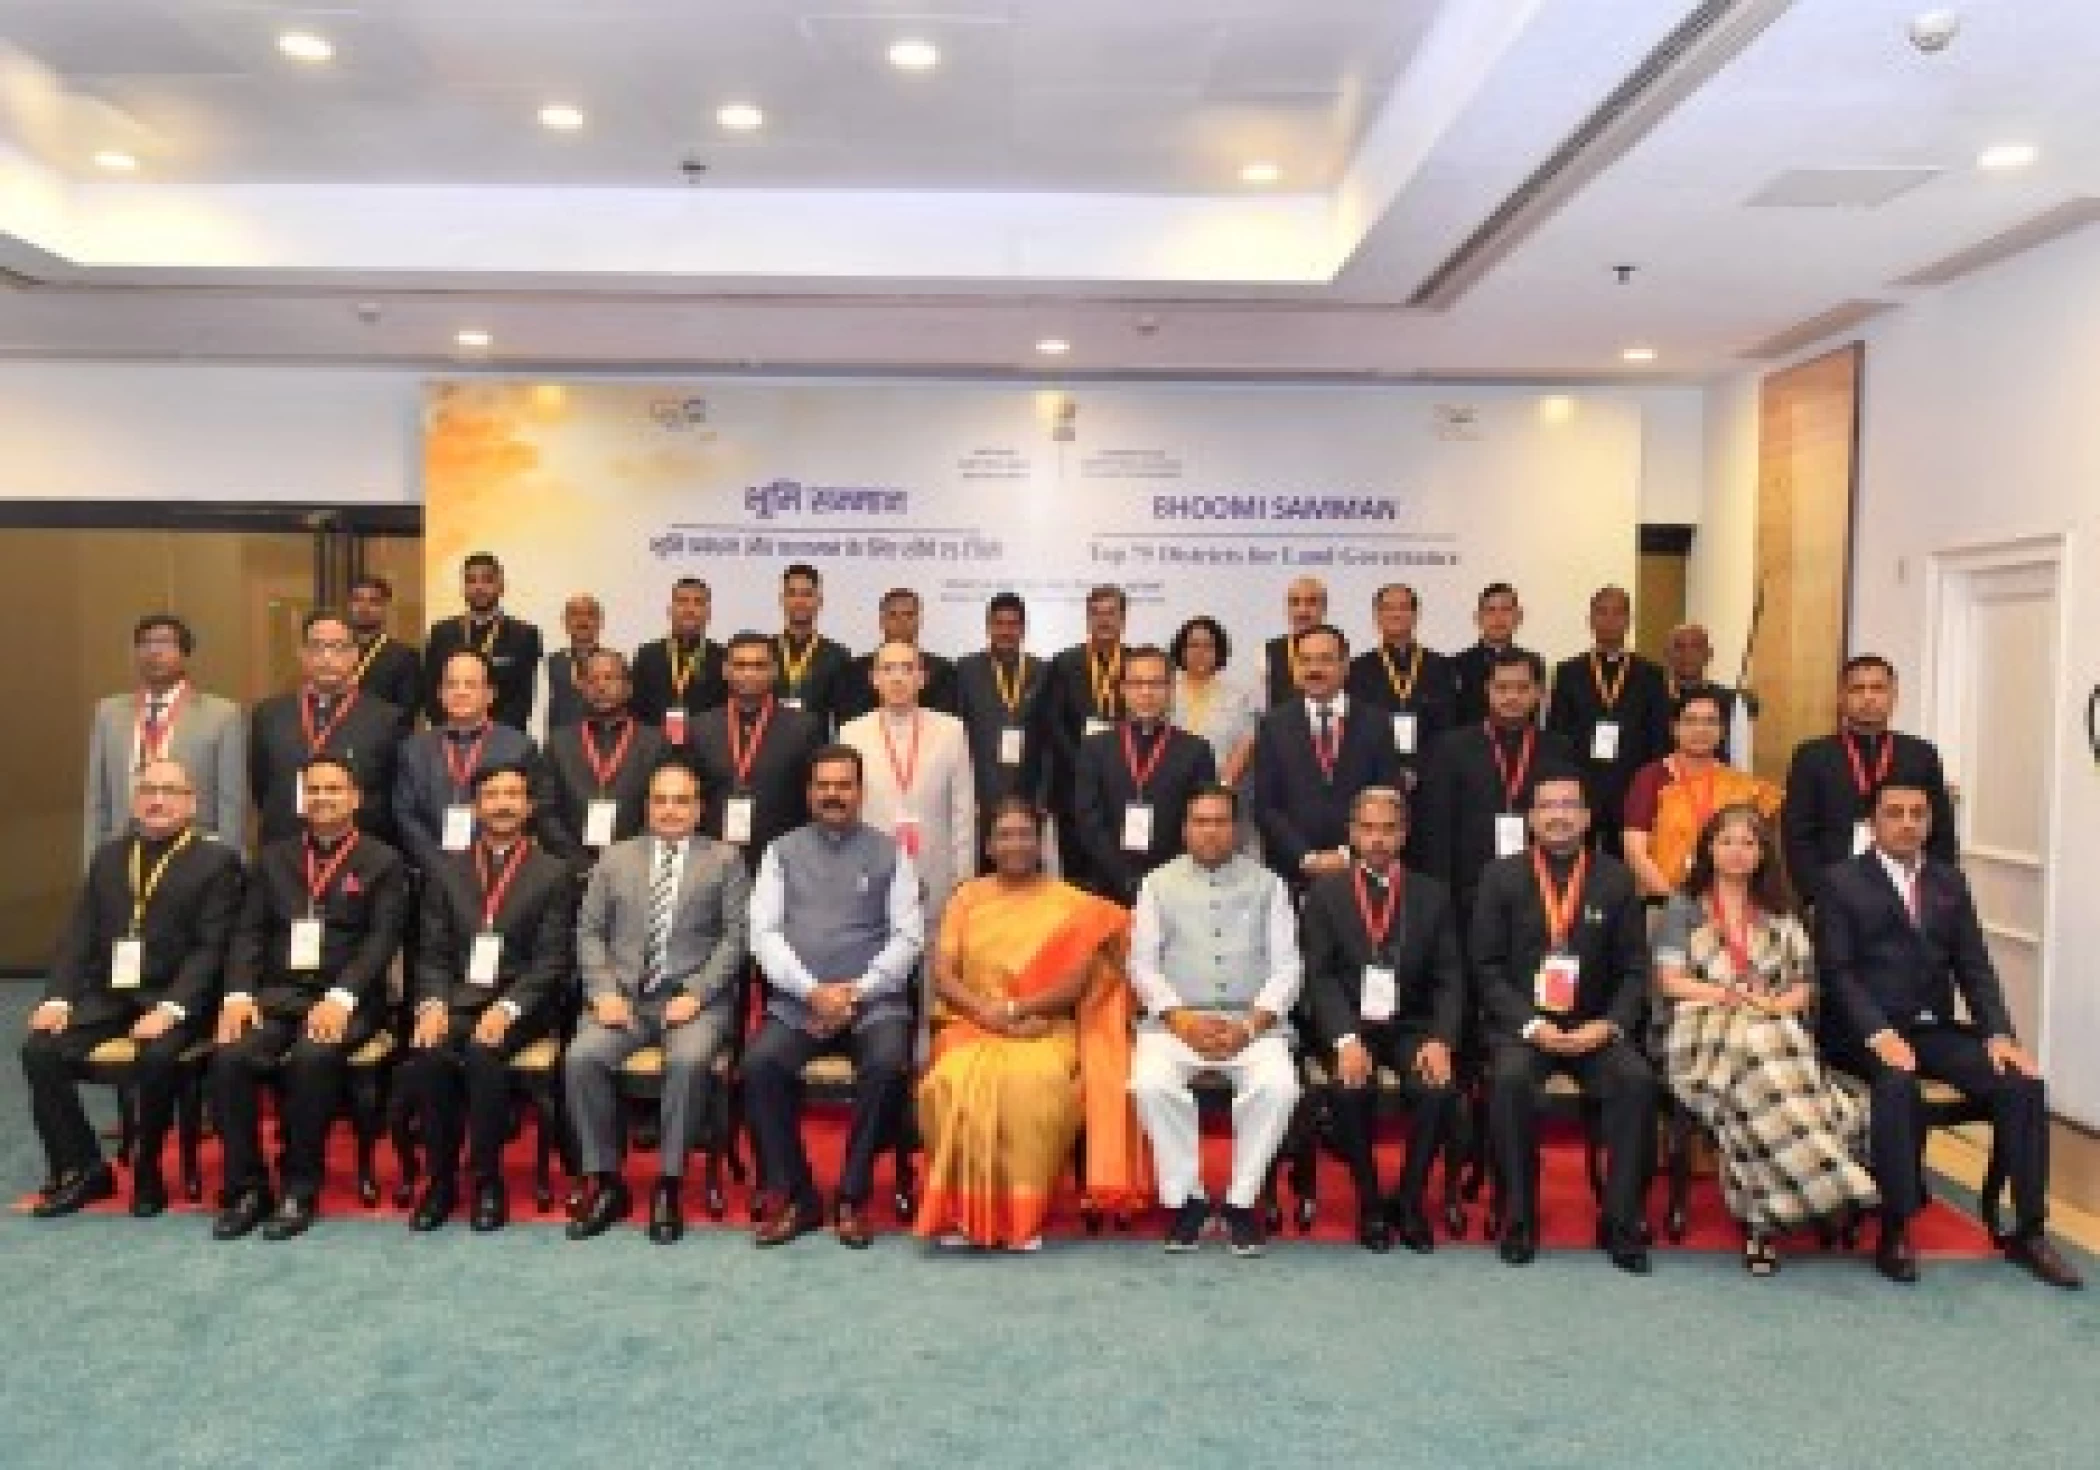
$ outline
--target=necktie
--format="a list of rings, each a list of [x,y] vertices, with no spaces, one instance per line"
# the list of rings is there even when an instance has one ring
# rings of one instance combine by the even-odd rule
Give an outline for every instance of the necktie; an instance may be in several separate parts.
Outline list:
[[[1324,761],[1332,749],[1333,713],[1331,706],[1322,704],[1317,707],[1318,730],[1317,735],[1317,745]]]
[[[677,846],[669,842],[658,842],[658,858],[651,884],[649,914],[642,962],[641,989],[644,995],[652,993],[660,983],[669,940],[675,895],[675,862]]]

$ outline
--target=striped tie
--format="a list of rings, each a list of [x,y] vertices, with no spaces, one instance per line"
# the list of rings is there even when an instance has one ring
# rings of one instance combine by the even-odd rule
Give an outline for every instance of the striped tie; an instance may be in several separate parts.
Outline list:
[[[642,963],[641,988],[643,994],[651,994],[660,984],[669,941],[676,890],[675,877],[675,861],[678,849],[675,843],[660,840],[650,894],[649,916]]]

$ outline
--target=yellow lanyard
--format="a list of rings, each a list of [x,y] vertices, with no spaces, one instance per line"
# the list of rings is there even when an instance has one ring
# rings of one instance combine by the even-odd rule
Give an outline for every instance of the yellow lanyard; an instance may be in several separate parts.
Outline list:
[[[784,632],[778,640],[783,671],[787,688],[792,693],[799,689],[812,663],[820,642],[819,637],[813,633],[800,659],[796,660],[791,651],[787,637]]]
[[[992,672],[999,697],[1011,716],[1018,720],[1022,694],[1027,681],[1028,659],[1025,653],[1018,657],[1016,669],[1010,683],[996,656],[991,657]]]
[[[1387,648],[1381,643],[1379,652],[1385,668],[1390,686],[1396,698],[1402,701],[1410,700],[1418,679],[1423,659],[1423,648],[1418,642],[1414,647],[1406,680],[1404,686]]]
[[[462,642],[486,656],[491,656],[499,635],[502,622],[502,618],[500,614],[491,620],[485,637],[478,643],[473,639],[472,620],[469,615],[461,615]]]
[[[134,939],[140,935],[145,910],[171,861],[192,840],[193,832],[187,829],[158,860],[142,882],[141,868],[144,839],[135,838],[130,851],[129,875],[132,898],[132,919],[129,934]]]
[[[681,657],[681,651],[676,637],[671,637],[667,642],[674,698],[682,704],[686,690],[690,684],[694,668],[700,657],[699,651]]]
[[[352,677],[352,682],[361,684],[378,654],[388,641],[388,636],[383,633],[375,638],[365,651],[358,663]]]
[[[1632,655],[1622,655],[1616,677],[1607,688],[1603,674],[1601,661],[1597,653],[1592,651],[1588,656],[1590,670],[1597,693],[1607,714],[1615,711],[1632,665]]]
[[[1088,658],[1096,711],[1102,718],[1111,718],[1115,709],[1116,689],[1119,682],[1124,650],[1119,642],[1111,658],[1105,661],[1097,661],[1090,652]]]

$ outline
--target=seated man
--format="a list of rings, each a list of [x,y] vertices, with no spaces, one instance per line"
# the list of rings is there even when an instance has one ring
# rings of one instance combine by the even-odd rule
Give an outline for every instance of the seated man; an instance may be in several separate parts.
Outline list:
[[[305,832],[262,846],[232,943],[208,1086],[224,1152],[225,1191],[212,1234],[219,1239],[243,1237],[269,1216],[263,1234],[274,1241],[296,1236],[311,1226],[323,1178],[325,1137],[341,1102],[350,1056],[384,1024],[386,970],[400,945],[408,908],[406,872],[396,851],[354,825],[360,796],[355,773],[339,759],[326,755],[310,758],[304,771]],[[275,1214],[259,1129],[257,1095],[261,1074],[275,1071],[279,1078],[281,1209]]]
[[[1989,1110],[1993,1165],[2009,1181],[2017,1222],[2002,1247],[2007,1258],[2053,1286],[2076,1288],[2081,1278],[2048,1241],[2045,1232],[2049,1129],[2045,1090],[2036,1060],[2015,1040],[2012,1022],[1982,934],[1972,894],[1959,867],[1927,855],[1936,792],[1925,780],[1902,774],[1877,786],[1869,809],[1870,849],[1824,870],[1817,891],[1818,956],[1827,998],[1820,1030],[1830,1062],[1870,1083],[1869,1162],[1882,1198],[1882,1220],[1874,1264],[1892,1281],[1915,1282],[1918,1268],[1907,1239],[1907,1223],[1926,1203],[1921,1077],[1946,1081]],[[1967,1007],[1967,1022],[1956,1016],[1957,991]]]
[[[1145,877],[1133,914],[1130,968],[1132,986],[1146,1014],[1136,1036],[1130,1086],[1154,1154],[1160,1204],[1171,1213],[1165,1248],[1172,1253],[1194,1251],[1212,1213],[1200,1176],[1198,1112],[1189,1082],[1198,1072],[1213,1071],[1228,1077],[1233,1089],[1234,1161],[1222,1211],[1234,1255],[1260,1255],[1264,1232],[1255,1208],[1300,1094],[1285,1021],[1301,986],[1301,958],[1288,889],[1272,871],[1236,851],[1237,792],[1212,784],[1191,795],[1185,822],[1185,853]]]
[[[1550,1075],[1567,1072],[1601,1106],[1603,1140],[1609,1159],[1598,1242],[1619,1269],[1645,1275],[1651,1267],[1642,1227],[1644,1195],[1652,1172],[1655,1077],[1634,1041],[1642,1024],[1649,977],[1645,916],[1629,870],[1619,860],[1584,847],[1589,815],[1582,779],[1570,765],[1542,766],[1527,821],[1533,844],[1526,851],[1490,862],[1483,872],[1472,918],[1470,954],[1491,1045],[1490,1135],[1505,1205],[1500,1254],[1509,1265],[1527,1265],[1536,1254],[1537,1092]]]
[[[112,838],[96,850],[53,963],[43,1001],[31,1012],[21,1054],[33,1118],[48,1161],[44,1197],[31,1212],[41,1219],[69,1214],[116,1192],[74,1083],[89,1054],[105,1041],[128,1036],[136,1043],[137,1110],[131,1204],[135,1216],[157,1216],[167,1205],[159,1158],[174,1106],[178,1062],[183,1051],[205,1032],[240,900],[243,873],[236,849],[192,826],[198,800],[186,769],[175,760],[146,761],[133,780],[132,833]]]
[[[819,748],[810,764],[809,799],[816,820],[777,839],[763,855],[750,905],[751,947],[769,986],[766,1023],[745,1057],[745,1086],[764,1187],[773,1213],[760,1224],[755,1243],[764,1248],[784,1244],[822,1225],[821,1203],[800,1136],[798,1101],[802,1070],[815,1056],[843,1049],[853,1058],[856,1100],[837,1195],[835,1226],[841,1244],[861,1250],[872,1240],[865,1211],[877,1151],[895,1126],[905,1090],[912,1026],[909,983],[925,941],[919,877],[895,839],[860,821],[863,792],[861,756],[852,746],[832,745]]]
[[[441,1228],[455,1208],[464,1120],[473,1190],[470,1225],[483,1233],[507,1224],[507,1203],[501,1169],[510,1116],[509,1060],[524,1046],[556,1029],[574,965],[573,886],[568,863],[538,847],[527,834],[533,806],[524,764],[501,763],[474,772],[471,783],[476,837],[468,852],[445,854],[423,882],[411,991],[415,1016],[409,1054],[400,1062],[396,1085],[421,1118],[429,1156],[429,1177],[409,1225],[418,1232]]]
[[[1409,807],[1397,788],[1370,787],[1359,793],[1351,806],[1349,844],[1355,860],[1349,872],[1319,876],[1307,891],[1301,934],[1307,996],[1313,1028],[1321,1045],[1333,1049],[1336,1086],[1331,1095],[1334,1143],[1350,1169],[1357,1197],[1359,1242],[1375,1252],[1389,1251],[1394,1228],[1411,1251],[1427,1253],[1434,1243],[1422,1197],[1429,1169],[1454,1105],[1453,1057],[1463,1017],[1466,988],[1449,891],[1435,879],[1408,871],[1397,858],[1406,840]],[[1375,1066],[1387,1066],[1402,1077],[1412,1116],[1406,1160],[1398,1190],[1381,1202],[1372,1147]]]
[[[739,1022],[737,982],[747,955],[749,880],[738,849],[697,834],[704,796],[693,768],[674,758],[652,773],[647,787],[647,833],[609,847],[593,870],[577,923],[577,948],[587,1011],[563,1061],[569,1116],[580,1142],[582,1168],[596,1183],[595,1192],[567,1233],[574,1240],[599,1235],[632,1207],[620,1173],[618,1068],[637,1051],[651,1045],[663,1049],[659,1178],[652,1203],[649,1236],[660,1244],[677,1240],[684,1230],[680,1192],[686,1159],[699,1128],[714,1059]]]

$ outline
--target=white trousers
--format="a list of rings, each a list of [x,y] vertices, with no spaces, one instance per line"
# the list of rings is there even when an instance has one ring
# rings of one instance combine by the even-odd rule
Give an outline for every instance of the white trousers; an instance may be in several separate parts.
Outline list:
[[[1178,1038],[1163,1030],[1143,1030],[1136,1035],[1130,1086],[1137,1112],[1152,1144],[1160,1204],[1171,1210],[1204,1193],[1200,1173],[1200,1136],[1197,1103],[1188,1083],[1198,1072],[1213,1071],[1229,1079],[1232,1087],[1233,1165],[1225,1203],[1237,1207],[1253,1207],[1261,1196],[1269,1167],[1285,1136],[1301,1090],[1287,1040],[1275,1034],[1258,1038],[1228,1061],[1207,1061]]]

